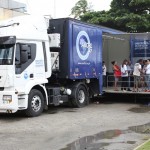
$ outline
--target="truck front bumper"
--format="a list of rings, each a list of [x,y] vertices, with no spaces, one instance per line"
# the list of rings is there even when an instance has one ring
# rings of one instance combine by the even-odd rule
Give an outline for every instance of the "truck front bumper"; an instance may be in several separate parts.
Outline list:
[[[15,91],[0,91],[0,113],[15,113],[18,109],[18,97],[16,93],[15,95]]]

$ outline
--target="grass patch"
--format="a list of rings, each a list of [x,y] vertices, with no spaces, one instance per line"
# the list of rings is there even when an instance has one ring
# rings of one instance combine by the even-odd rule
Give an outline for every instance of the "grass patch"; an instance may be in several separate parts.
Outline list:
[[[143,145],[142,145],[138,148],[135,150],[150,150],[150,140],[149,140]]]

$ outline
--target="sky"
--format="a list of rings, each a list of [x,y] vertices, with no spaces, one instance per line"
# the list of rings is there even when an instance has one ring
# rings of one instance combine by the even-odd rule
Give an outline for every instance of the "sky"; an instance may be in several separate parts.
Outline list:
[[[50,15],[54,18],[58,18],[67,17],[69,16],[71,12],[71,8],[74,7],[76,2],[78,2],[78,0],[15,0],[18,1],[23,2],[23,1],[27,4],[29,12],[32,14],[46,15]],[[109,10],[110,6],[110,4],[112,0],[86,0],[89,2],[87,3],[92,3],[93,7],[92,9],[96,10],[94,11]]]

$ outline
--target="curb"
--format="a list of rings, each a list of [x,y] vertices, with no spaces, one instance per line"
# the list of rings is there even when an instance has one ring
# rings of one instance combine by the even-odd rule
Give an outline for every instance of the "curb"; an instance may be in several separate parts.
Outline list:
[[[149,142],[150,142],[150,139],[146,141],[134,149],[132,150],[136,150],[141,147],[145,144]]]

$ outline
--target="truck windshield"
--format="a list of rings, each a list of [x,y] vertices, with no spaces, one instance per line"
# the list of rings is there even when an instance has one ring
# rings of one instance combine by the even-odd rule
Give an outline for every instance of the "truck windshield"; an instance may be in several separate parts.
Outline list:
[[[0,45],[0,65],[11,65],[13,62],[13,57],[14,45]]]
[[[14,36],[3,36],[5,37],[0,37],[0,65],[11,65],[13,64],[13,60],[14,48],[16,41],[16,37]]]

